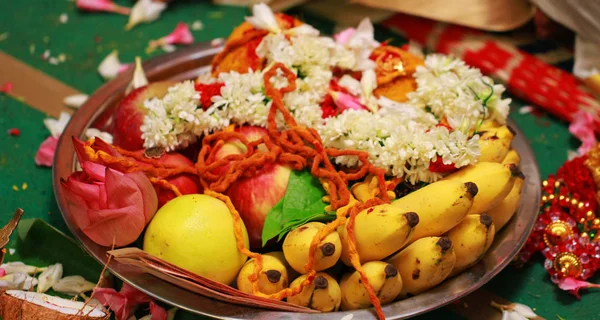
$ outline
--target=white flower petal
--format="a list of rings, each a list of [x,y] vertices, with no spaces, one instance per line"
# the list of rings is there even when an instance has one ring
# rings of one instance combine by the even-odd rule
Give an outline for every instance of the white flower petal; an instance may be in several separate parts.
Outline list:
[[[300,26],[286,30],[285,33],[292,36],[319,36],[320,32],[309,24],[302,24]]]
[[[507,312],[508,316],[507,319],[510,320],[527,320],[527,318],[514,311],[509,311]]]
[[[8,251],[10,255],[14,255],[16,253],[16,249],[12,248],[9,248]]]
[[[275,16],[269,6],[263,3],[253,5],[252,13],[253,11],[253,16],[249,17],[246,17],[246,21],[253,25],[256,29],[265,30],[273,33],[277,33],[281,32],[278,22]]]
[[[530,319],[537,317],[537,314],[529,307],[523,304],[518,303],[514,303],[513,306],[513,310],[523,316]]]
[[[63,24],[66,24],[68,21],[68,15],[66,13],[62,13],[59,17],[59,22]]]
[[[125,28],[127,30],[129,30],[135,26],[140,23],[146,23],[151,22],[157,20],[160,16],[161,12],[166,9],[167,5],[166,2],[149,0],[138,0],[132,8],[130,13],[129,20]]]
[[[61,279],[55,284],[52,287],[53,290],[58,292],[75,296],[92,290],[95,286],[95,284],[86,280],[86,279],[80,276],[69,276]]]
[[[29,290],[38,284],[38,280],[35,278],[25,273],[17,272],[15,273],[8,274],[1,278],[0,279],[0,287],[10,289]]]
[[[63,272],[63,268],[62,264],[58,263],[48,267],[44,272],[42,272],[38,278],[37,292],[44,293],[60,280],[62,277]]]
[[[502,316],[501,320],[510,320],[509,316],[510,312],[506,310],[502,310]]]
[[[118,50],[113,50],[110,54],[105,57],[103,61],[99,64],[98,69],[99,74],[106,80],[114,79],[118,74],[121,67],[121,63],[118,57]]]
[[[89,139],[93,137],[97,137],[110,144],[114,143],[113,142],[113,137],[110,133],[101,131],[99,129],[93,128],[87,128],[85,132],[86,137]]]
[[[142,66],[141,59],[140,57],[136,57],[135,60],[135,67],[133,75],[133,77],[126,90],[126,94],[127,94],[133,90],[147,85],[148,83],[145,73]]]
[[[74,94],[76,95],[71,95],[64,98],[63,102],[66,106],[77,109],[78,108],[86,102],[89,97],[88,95],[84,94]]]
[[[176,51],[176,46],[171,44],[162,44],[161,47],[162,50],[168,53]]]
[[[6,274],[19,273],[32,274],[44,271],[47,268],[40,268],[33,266],[26,265],[22,262],[10,262],[0,265],[0,268],[4,269],[6,273]]]
[[[43,121],[45,125],[49,131],[52,136],[57,138],[61,135],[69,121],[70,121],[71,117],[68,113],[64,112],[61,112],[59,117],[58,119],[48,118],[44,119]]]
[[[191,30],[198,31],[202,30],[204,29],[204,25],[203,22],[199,20],[195,20],[191,25]]]

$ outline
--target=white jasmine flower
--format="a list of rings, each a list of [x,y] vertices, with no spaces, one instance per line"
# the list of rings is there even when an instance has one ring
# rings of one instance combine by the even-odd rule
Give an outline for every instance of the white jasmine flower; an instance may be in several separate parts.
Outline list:
[[[18,273],[31,274],[32,274],[44,271],[47,268],[39,268],[34,266],[30,266],[25,264],[22,262],[9,262],[1,265],[0,264],[0,268],[5,270],[6,274]]]
[[[129,20],[125,28],[126,30],[130,30],[138,24],[151,22],[157,20],[160,16],[161,12],[167,8],[167,2],[148,0],[138,0],[132,8],[129,16]]]
[[[93,128],[87,128],[85,132],[85,136],[89,139],[93,137],[97,137],[110,144],[114,143],[113,142],[113,137],[110,133],[101,131],[99,129]]]
[[[48,267],[46,270],[42,272],[38,278],[38,285],[36,291],[40,293],[44,293],[59,281],[62,277],[63,272],[63,268],[62,264],[58,263]]]
[[[289,29],[285,31],[285,34],[293,36],[315,36],[313,37],[319,36],[320,32],[309,24],[302,24],[302,25]]]
[[[26,273],[17,272],[15,273],[11,273],[4,276],[0,278],[0,288],[7,289],[15,289],[28,291],[38,284],[38,280],[34,277],[31,276]]]
[[[68,21],[68,15],[66,13],[62,13],[59,17],[59,22],[62,24],[66,24]]]
[[[66,106],[77,109],[78,108],[86,102],[89,96],[85,94],[74,94],[76,95],[71,95],[64,98],[63,102]]]
[[[135,67],[132,80],[131,81],[126,89],[126,93],[128,93],[135,89],[148,85],[148,81],[142,66],[141,59],[140,57],[136,57],[135,60]]]
[[[198,20],[195,20],[191,25],[191,29],[195,31],[199,31],[204,29],[204,25],[202,21]]]
[[[99,74],[106,80],[114,79],[118,74],[122,66],[122,65],[118,57],[118,50],[113,50],[109,55],[105,57],[103,61],[99,64],[98,69]]]
[[[95,284],[86,280],[85,278],[75,275],[77,276],[68,276],[61,279],[52,286],[52,289],[57,292],[71,295],[76,296],[82,293],[94,290]]]
[[[70,114],[67,114],[69,113],[62,111],[58,119],[48,118],[47,118],[43,120],[44,124],[49,131],[52,136],[56,138],[60,137],[60,136],[64,130],[71,118]]]
[[[368,69],[364,71],[363,70],[360,82],[362,90],[361,101],[364,105],[368,107],[371,111],[376,112],[377,110],[377,101],[373,96],[373,92],[377,87],[377,81],[375,71],[372,69]]]
[[[345,74],[338,80],[338,84],[348,90],[348,92],[355,96],[358,96],[362,94],[362,86],[360,81],[347,74]]]
[[[252,10],[253,16],[244,18],[257,29],[266,30],[272,33],[278,33],[282,31],[274,14],[268,5],[261,3],[253,6]]]
[[[351,70],[362,71],[369,69],[374,69],[375,65],[375,62],[369,59],[371,52],[381,44],[374,39],[374,28],[369,18],[364,18],[359,24],[355,31],[343,45],[343,46],[351,51],[354,56],[356,61]]]
[[[521,320],[534,319],[538,317],[533,310],[529,307],[523,304],[517,303],[513,303],[506,305],[502,305],[492,301],[491,302],[492,307],[499,309],[502,313],[502,320]]]

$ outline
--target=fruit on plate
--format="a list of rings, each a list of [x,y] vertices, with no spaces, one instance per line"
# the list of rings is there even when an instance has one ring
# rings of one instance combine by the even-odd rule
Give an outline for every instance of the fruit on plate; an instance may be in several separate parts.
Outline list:
[[[232,183],[226,193],[231,199],[235,207],[239,212],[247,228],[250,240],[250,244],[252,248],[260,248],[262,245],[262,232],[265,219],[269,211],[282,199],[285,194],[291,170],[289,166],[276,163],[268,163],[259,169],[251,176],[247,177],[243,177]],[[236,154],[245,154],[247,151],[245,146],[238,139],[231,139],[223,144],[215,153],[215,161],[222,159],[229,155]],[[249,142],[253,142],[267,135],[267,130],[263,128],[252,126],[244,126],[235,129],[236,132],[242,133]],[[217,167],[214,173],[225,174],[229,166]],[[258,148],[263,147],[259,145]]]
[[[516,177],[521,174],[518,168],[515,164],[505,164],[490,162],[479,162],[476,164],[470,165],[446,177],[445,180],[453,180],[463,182],[472,182],[476,184],[478,189],[477,195],[474,197],[473,204],[468,214],[480,214],[486,212],[501,202],[508,194],[512,188]]]
[[[263,294],[274,294],[288,287],[289,281],[287,270],[284,264],[277,258],[267,255],[262,255],[262,268],[259,272],[258,279],[258,290]],[[237,277],[237,286],[239,290],[246,293],[253,294],[253,282],[248,278],[254,274],[256,266],[254,257],[246,262],[240,271]]]
[[[493,243],[495,233],[495,229],[492,217],[486,214],[479,215],[469,215],[458,225],[448,232],[447,236],[452,241],[456,258],[456,262],[450,276],[455,275],[476,264]]]
[[[508,164],[513,163],[517,165],[517,167],[520,163],[520,157],[517,151],[513,149],[511,149],[507,154],[505,158],[502,160],[502,164]]]
[[[235,278],[247,259],[245,255],[238,251],[234,231],[233,217],[228,207],[222,201],[207,195],[194,194],[181,196],[170,201],[157,211],[156,215],[149,225],[144,236],[143,250],[155,256],[180,267],[210,279],[229,285]],[[246,230],[242,222],[242,230],[244,241],[244,245],[248,246],[248,239]]]
[[[356,248],[359,255],[361,264],[370,261],[380,260],[385,258],[402,248],[413,232],[414,228],[420,223],[418,214],[414,212],[407,212],[397,207],[387,204],[384,204],[362,210],[355,218],[354,232]],[[337,228],[342,244],[342,252],[341,259],[347,265],[351,267],[348,244],[348,236],[347,223]]]
[[[341,301],[341,290],[337,281],[326,273],[322,272],[317,272],[315,277],[311,284],[303,288],[299,294],[290,296],[287,298],[287,302],[296,305],[307,307],[324,312],[338,311]],[[300,276],[291,283],[290,288],[294,288],[299,287],[302,282],[309,276],[305,274]]]
[[[396,268],[392,264],[381,261],[371,261],[361,265],[369,282],[382,305],[390,303],[400,294],[402,287],[402,279]],[[341,310],[351,310],[367,308],[373,305],[369,298],[369,294],[364,286],[360,273],[357,271],[351,271],[343,276],[340,282],[340,286],[342,294]]]
[[[495,207],[488,211],[488,213],[492,218],[496,227],[495,230],[497,232],[505,226],[506,224],[516,212],[520,206],[521,198],[521,194],[523,189],[524,183],[524,179],[521,175],[515,179],[513,187],[508,195]]]
[[[403,282],[402,289],[399,297],[406,297],[409,295],[416,295],[429,289],[437,285],[449,276],[456,262],[456,256],[454,252],[452,241],[447,237],[426,237],[417,240],[387,261],[394,265],[397,269]]]
[[[146,112],[144,105],[145,100],[153,98],[162,98],[167,92],[169,87],[173,86],[176,83],[169,81],[161,81],[159,82],[153,82],[145,86],[136,89],[129,93],[118,105],[115,109],[113,115],[113,126],[112,133],[115,145],[131,151],[143,149],[144,142],[140,128],[143,123]]]
[[[285,257],[288,262],[293,269],[302,274],[308,273],[305,267],[309,259],[309,250],[314,237],[326,225],[319,222],[310,222],[293,230],[286,235],[282,246]],[[314,255],[314,270],[319,271],[332,267],[340,258],[342,247],[339,235],[335,230],[323,238],[317,245]]]
[[[301,275],[293,269],[289,264],[285,258],[283,251],[271,251],[273,252],[268,252],[263,255],[265,255],[274,257],[278,259],[285,267],[288,275],[288,279],[292,280],[296,278]]]
[[[480,137],[479,142],[481,154],[478,161],[483,162],[494,162],[501,163],[510,150],[511,143],[516,133],[507,125],[503,125],[496,128],[488,128],[484,131],[479,131]]]
[[[446,180],[441,180],[428,185],[393,202],[391,205],[396,210],[417,212],[419,217],[419,222],[415,227],[411,242],[417,239],[429,236],[439,236],[451,229],[459,223],[466,216],[472,205],[474,197],[478,194],[478,185],[474,184],[476,183]]]

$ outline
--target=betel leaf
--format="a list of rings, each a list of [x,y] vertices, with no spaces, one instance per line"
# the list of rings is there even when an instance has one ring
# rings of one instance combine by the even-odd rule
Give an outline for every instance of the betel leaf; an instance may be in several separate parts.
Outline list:
[[[303,171],[292,171],[288,183],[285,195],[269,212],[266,217],[262,233],[262,240],[263,246],[271,239],[277,237],[279,241],[285,234],[294,228],[310,221],[322,220],[323,221],[331,220],[335,218],[335,214],[329,214],[325,212],[326,203],[321,200],[326,194],[318,179],[312,176],[309,171]]]

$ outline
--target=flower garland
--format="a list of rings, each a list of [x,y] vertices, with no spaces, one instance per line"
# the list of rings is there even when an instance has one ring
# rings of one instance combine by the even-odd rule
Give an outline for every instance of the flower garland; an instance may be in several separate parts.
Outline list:
[[[368,19],[363,20],[356,29],[348,29],[331,38],[319,36],[319,31],[306,24],[289,29],[279,26],[274,15],[267,7],[257,11],[247,20],[256,31],[267,32],[255,49],[255,54],[267,66],[260,70],[249,69],[247,73],[222,72],[209,79],[204,78],[197,86],[219,84],[219,90],[211,94],[194,87],[190,81],[174,85],[163,99],[150,99],[143,104],[148,111],[141,128],[145,147],[161,147],[172,150],[185,147],[203,135],[224,129],[230,124],[267,127],[267,117],[273,101],[265,94],[264,73],[274,64],[281,63],[296,75],[294,90],[283,95],[283,103],[299,124],[318,131],[326,147],[367,151],[370,161],[390,175],[405,178],[412,183],[434,181],[442,177],[444,171],[456,169],[476,162],[479,155],[477,127],[486,119],[504,123],[508,113],[510,99],[500,99],[505,87],[493,83],[492,79],[482,76],[479,70],[468,67],[461,60],[441,55],[427,55],[424,65],[417,67],[413,75],[418,89],[408,95],[408,101],[401,103],[373,93],[379,84],[376,71],[379,61],[371,56],[375,49],[385,46],[374,40],[373,26]],[[354,155],[335,158],[337,164],[355,168],[360,163]],[[277,88],[287,87],[287,78],[277,74],[270,78],[271,85]],[[276,120],[279,130],[287,128],[279,114]]]

